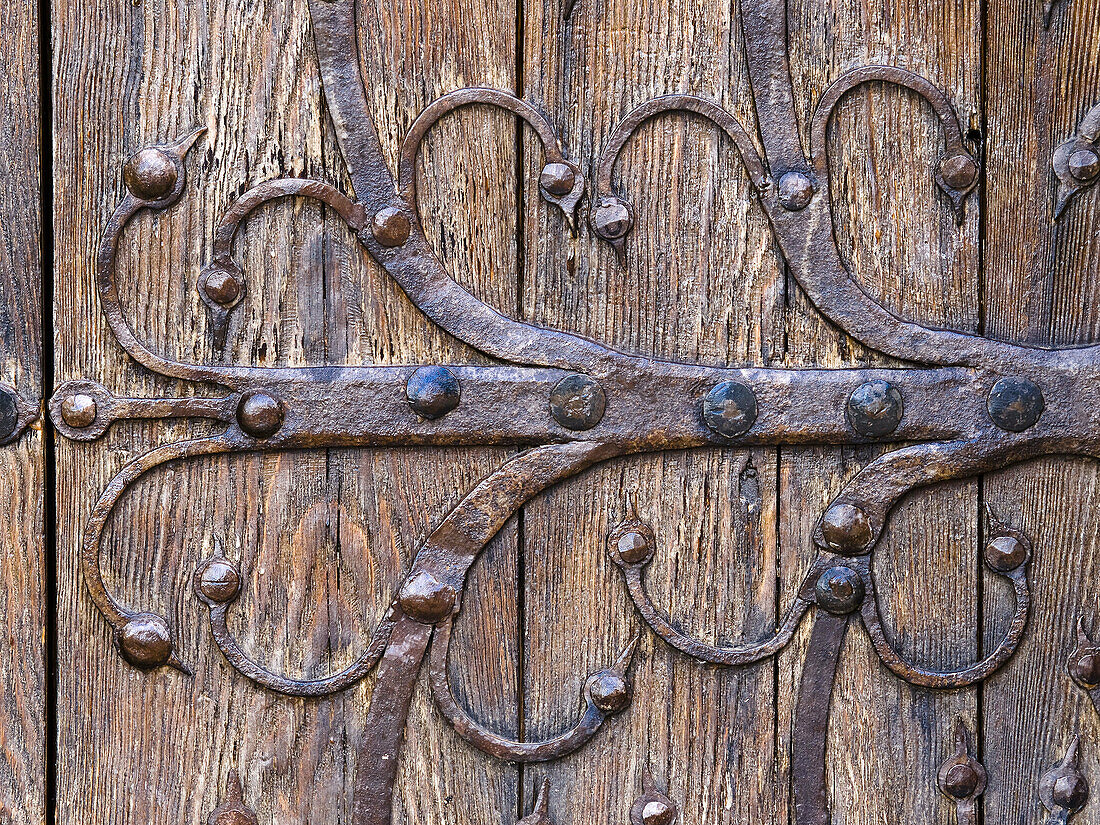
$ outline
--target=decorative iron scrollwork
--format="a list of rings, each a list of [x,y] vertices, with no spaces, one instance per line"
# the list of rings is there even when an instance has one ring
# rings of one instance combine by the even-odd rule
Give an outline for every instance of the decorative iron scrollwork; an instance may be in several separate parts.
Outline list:
[[[610,537],[609,549],[641,618],[666,643],[697,660],[738,667],[773,655],[789,643],[798,624],[811,612],[813,624],[795,709],[793,791],[797,825],[827,825],[825,746],[832,686],[845,633],[859,618],[884,665],[912,686],[951,689],[979,682],[1010,661],[1029,621],[1031,541],[1006,525],[995,529],[984,562],[1014,587],[1015,611],[1005,636],[986,658],[959,671],[937,672],[909,664],[890,641],[880,617],[870,559],[891,510],[913,488],[988,472],[1032,457],[1059,454],[1100,457],[1100,346],[1051,350],[922,326],[899,317],[862,290],[835,243],[826,142],[828,121],[842,96],[866,82],[895,83],[930,103],[944,131],[944,151],[931,172],[957,217],[982,180],[979,163],[968,147],[948,95],[923,78],[896,67],[869,66],[844,74],[823,94],[810,126],[810,154],[802,152],[788,66],[785,0],[741,0],[741,14],[763,156],[735,117],[714,102],[684,94],[658,98],[635,108],[612,133],[598,162],[591,212],[593,229],[627,266],[625,240],[637,228],[629,202],[613,190],[613,171],[621,149],[642,122],[671,112],[703,117],[730,136],[790,271],[821,313],[873,350],[920,365],[909,369],[782,370],[717,368],[629,355],[582,337],[508,318],[461,288],[432,250],[419,219],[413,170],[420,143],[437,119],[463,105],[491,105],[513,113],[530,125],[543,145],[540,194],[572,220],[586,186],[580,165],[568,158],[548,121],[531,105],[502,90],[464,89],[445,96],[420,113],[402,144],[396,176],[387,165],[368,109],[360,70],[353,0],[310,0],[313,32],[327,102],[355,195],[317,181],[286,179],[260,184],[232,203],[217,229],[212,260],[197,280],[216,348],[224,347],[230,318],[248,283],[232,256],[234,239],[251,211],[274,198],[301,197],[322,201],[344,220],[368,253],[435,324],[501,364],[271,368],[181,363],[156,354],[136,337],[118,297],[116,255],[126,225],[143,213],[168,210],[186,191],[186,156],[201,132],[138,152],[123,169],[127,192],[105,229],[96,272],[100,300],[118,344],[139,363],[159,375],[226,388],[219,397],[119,398],[87,379],[59,386],[49,407],[58,431],[77,440],[97,440],[117,419],[204,418],[223,426],[212,435],[163,446],[133,460],[108,484],[85,526],[80,562],[91,599],[113,628],[121,654],[139,668],[184,667],[165,618],[128,606],[107,588],[102,572],[103,529],[120,499],[137,479],[160,464],[202,456],[308,448],[419,445],[518,445],[528,448],[478,483],[428,536],[360,658],[340,672],[306,682],[275,674],[243,653],[228,626],[228,611],[245,583],[245,572],[227,558],[209,559],[195,572],[194,591],[208,607],[213,640],[236,671],[262,687],[294,696],[317,696],[345,689],[373,671],[377,676],[357,763],[352,820],[356,825],[387,825],[408,703],[424,658],[442,715],[468,742],[504,760],[525,761],[562,757],[594,737],[607,716],[627,709],[631,643],[614,664],[585,682],[585,711],[575,728],[545,743],[512,742],[481,727],[451,697],[445,662],[468,571],[481,550],[513,514],[545,489],[597,463],[623,455],[672,449],[787,444],[906,443],[867,464],[830,503],[813,531],[817,557],[777,630],[764,640],[730,648],[708,645],[673,627],[645,590],[644,570],[657,550],[653,531],[632,512]],[[964,730],[955,760],[940,781],[964,822],[983,781]],[[1095,108],[1053,163],[1064,184],[1058,210],[1091,172],[1081,153],[1095,148]],[[669,823],[676,807],[648,781],[631,822]],[[1043,797],[1067,815],[1082,795],[1063,793],[1074,768],[1072,748]],[[527,822],[549,822],[546,787]],[[1095,662],[1070,670],[1092,686]],[[960,783],[961,766],[981,780]]]

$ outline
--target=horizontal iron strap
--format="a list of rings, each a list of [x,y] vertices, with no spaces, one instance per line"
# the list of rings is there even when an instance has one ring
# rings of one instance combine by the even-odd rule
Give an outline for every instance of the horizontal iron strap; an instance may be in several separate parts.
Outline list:
[[[67,436],[97,438],[113,420],[129,418],[212,418],[229,424],[228,436],[236,449],[284,449],[304,447],[535,444],[588,440],[637,451],[721,445],[830,444],[968,439],[998,432],[988,412],[989,395],[999,376],[958,368],[890,370],[812,370],[722,369],[654,362],[652,373],[609,374],[598,379],[557,369],[486,366],[364,367],[251,370],[244,389],[216,399],[118,399],[90,382],[72,382],[55,396],[55,407],[77,390],[94,396],[95,421],[74,428],[64,416],[54,416]],[[1083,437],[1086,422],[1065,419],[1070,410],[1051,411],[1049,407],[1025,437],[1040,437],[1068,429]],[[1060,376],[1054,376],[1050,388],[1057,393]]]

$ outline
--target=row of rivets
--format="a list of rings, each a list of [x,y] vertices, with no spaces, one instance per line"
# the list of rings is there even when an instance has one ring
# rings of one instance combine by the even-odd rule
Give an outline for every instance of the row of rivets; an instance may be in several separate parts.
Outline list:
[[[881,437],[894,431],[900,423],[903,413],[903,402],[900,392],[885,380],[875,379],[859,386],[851,395],[847,404],[847,416],[854,429],[868,437]],[[751,428],[758,414],[757,398],[751,388],[737,380],[718,383],[703,400],[703,418],[707,425],[720,436],[730,438],[742,435]]]
[[[857,387],[850,396],[846,408],[847,417],[852,427],[862,435],[875,438],[886,436],[898,429],[904,413],[904,402],[900,391],[884,379],[873,379]],[[1000,380],[991,388],[987,401],[987,408],[991,419],[999,428],[1014,432],[1025,431],[1037,422],[1044,408],[1044,401],[1040,388],[1033,382],[1023,377],[1008,377]],[[719,435],[726,438],[738,437],[748,431],[756,420],[758,409],[756,396],[750,387],[738,381],[727,381],[717,384],[703,400],[703,417],[708,426]]]
[[[822,536],[828,548],[837,553],[848,556],[858,556],[867,553],[873,537],[873,530],[869,517],[862,508],[852,503],[842,502],[830,506],[822,517],[820,525]],[[987,542],[984,552],[984,559],[989,568],[995,572],[1005,576],[1030,560],[1031,546],[1027,536],[1017,531],[1002,527]]]

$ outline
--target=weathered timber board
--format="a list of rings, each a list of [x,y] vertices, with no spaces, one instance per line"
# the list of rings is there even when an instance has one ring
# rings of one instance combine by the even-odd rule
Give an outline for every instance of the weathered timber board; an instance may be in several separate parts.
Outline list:
[[[42,824],[46,815],[46,707],[47,673],[46,653],[47,571],[44,529],[45,433],[40,420],[15,441],[0,448],[0,497],[6,508],[0,535],[0,748],[0,821],[21,825]],[[0,380],[36,406],[42,395],[42,290],[39,155],[41,139],[39,85],[39,23],[36,5],[14,0],[0,2],[4,31],[0,41],[0,73],[5,79],[5,94],[0,107],[0,306]]]

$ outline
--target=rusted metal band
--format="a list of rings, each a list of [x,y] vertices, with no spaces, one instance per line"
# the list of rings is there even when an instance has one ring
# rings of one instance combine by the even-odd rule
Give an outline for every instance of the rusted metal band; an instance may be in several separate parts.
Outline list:
[[[385,651],[379,664],[367,715],[363,725],[363,738],[357,753],[350,821],[358,825],[389,825],[392,819],[393,789],[410,701],[416,684],[418,673],[432,633],[432,627],[409,618],[398,611]]]
[[[1006,634],[990,654],[977,663],[955,671],[942,672],[916,666],[905,660],[886,637],[878,607],[873,578],[868,567],[862,567],[867,593],[861,613],[863,623],[874,648],[884,665],[900,678],[911,684],[931,689],[955,689],[970,686],[986,679],[1010,661],[1019,646],[1028,622],[1030,601],[1026,564],[1006,574],[1012,583],[1015,596],[1015,611]]]
[[[825,758],[829,716],[836,671],[849,618],[819,610],[815,614],[794,712],[791,776],[794,805],[794,822],[798,825],[829,825]]]
[[[562,757],[577,750],[590,740],[609,716],[624,709],[630,701],[631,690],[627,674],[637,638],[632,641],[611,667],[591,675],[585,682],[583,695],[586,705],[584,713],[571,729],[553,738],[538,742],[520,742],[488,731],[459,706],[451,691],[447,671],[447,662],[454,618],[449,618],[438,625],[432,642],[429,660],[429,675],[433,696],[440,711],[458,734],[471,745],[499,759],[520,763],[542,762]]]
[[[777,181],[786,173],[806,173],[810,169],[803,152],[798,129],[789,61],[786,0],[740,0],[740,16],[753,102],[756,110],[759,131],[764,147],[772,177]]]
[[[357,197],[371,213],[392,204],[396,195],[395,181],[384,157],[366,96],[360,64],[360,54],[354,0],[309,0],[314,42],[321,75],[327,110],[333,121],[339,146]]]

